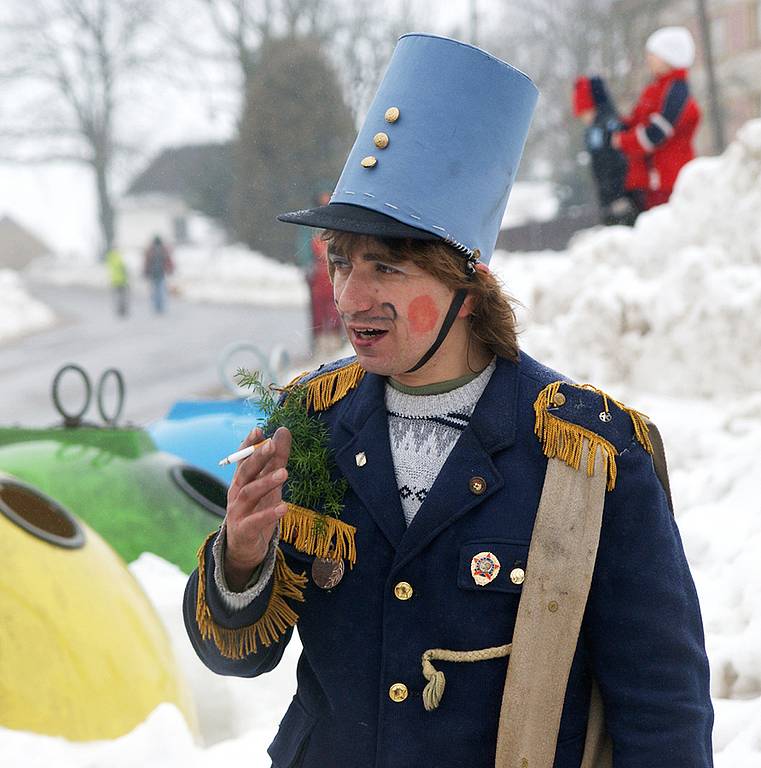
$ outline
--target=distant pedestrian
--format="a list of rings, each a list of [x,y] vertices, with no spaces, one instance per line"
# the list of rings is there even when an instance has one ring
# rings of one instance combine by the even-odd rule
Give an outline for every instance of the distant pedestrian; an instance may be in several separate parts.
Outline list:
[[[151,296],[155,312],[161,314],[165,312],[167,291],[166,284],[166,277],[173,272],[174,266],[169,249],[163,242],[159,235],[153,238],[151,245],[146,250],[144,256],[144,275],[151,281]]]
[[[105,258],[110,284],[113,290],[116,314],[122,317],[127,316],[129,311],[129,281],[127,269],[121,251],[114,246],[107,253]]]
[[[335,306],[332,283],[329,275],[327,257],[328,245],[319,232],[313,233],[299,233],[297,249],[298,264],[304,273],[310,294],[311,354],[317,358],[326,356],[332,357],[342,344],[344,339],[341,322]],[[330,192],[322,192],[315,196],[314,201],[317,205],[326,205],[330,200]]]
[[[622,120],[622,131],[612,137],[612,147],[622,150],[629,164],[626,185],[630,192],[642,195],[645,210],[669,201],[680,169],[694,157],[693,139],[701,117],[700,109],[691,95],[687,80],[688,69],[694,64],[695,46],[690,32],[685,27],[665,27],[655,31],[646,42],[647,66],[653,78],[641,94],[630,116]]]
[[[602,222],[607,225],[621,224],[632,225],[641,209],[641,202],[627,193],[625,186],[627,171],[627,162],[622,152],[610,146],[613,132],[621,129],[619,117],[602,78],[594,76],[577,78],[574,85],[573,102],[574,114],[585,125],[584,144],[590,159],[592,173],[599,204]]]

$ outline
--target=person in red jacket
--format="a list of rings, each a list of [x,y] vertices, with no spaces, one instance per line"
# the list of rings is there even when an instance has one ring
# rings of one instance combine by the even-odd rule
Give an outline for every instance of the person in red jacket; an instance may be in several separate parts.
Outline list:
[[[626,188],[632,195],[641,197],[643,209],[648,209],[668,201],[681,168],[694,158],[693,138],[701,117],[700,109],[691,95],[687,80],[687,71],[694,61],[695,45],[690,33],[685,27],[664,27],[654,32],[646,42],[647,64],[653,78],[643,91],[630,116],[622,120],[622,130],[613,136],[611,145],[624,153],[628,162]]]

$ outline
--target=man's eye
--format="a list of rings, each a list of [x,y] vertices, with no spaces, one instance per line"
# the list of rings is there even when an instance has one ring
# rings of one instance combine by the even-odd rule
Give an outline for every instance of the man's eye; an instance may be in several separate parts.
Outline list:
[[[349,266],[349,262],[338,258],[331,258],[331,262],[332,266],[336,269],[341,270]]]
[[[398,274],[399,270],[382,263],[377,263],[377,270],[385,274]]]

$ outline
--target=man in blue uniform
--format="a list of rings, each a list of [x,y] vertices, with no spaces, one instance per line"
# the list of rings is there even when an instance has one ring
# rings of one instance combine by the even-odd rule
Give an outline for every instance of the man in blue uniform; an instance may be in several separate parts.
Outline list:
[[[202,547],[185,596],[185,621],[192,644],[206,665],[221,674],[255,677],[275,667],[296,625],[304,649],[298,667],[298,689],[269,750],[275,768],[423,766],[427,768],[597,768],[710,767],[711,704],[699,606],[665,490],[654,469],[648,427],[642,416],[590,387],[577,387],[517,349],[513,311],[488,265],[538,94],[529,78],[472,46],[423,34],[402,37],[328,205],[283,215],[283,220],[326,229],[336,306],[357,356],[323,366],[295,383],[310,417],[327,426],[327,458],[335,485],[347,482],[339,518],[329,503],[306,505],[289,459],[292,435],[282,427],[239,465],[229,491],[226,523]],[[582,601],[577,629],[555,639],[530,627],[542,626],[543,616],[525,618],[530,588],[543,584],[541,558],[533,556],[550,465],[577,468],[585,445],[590,451],[589,473],[604,480],[594,574]],[[567,669],[549,655],[540,692],[510,680],[515,664],[553,641],[568,651]],[[592,758],[590,703],[601,700],[609,751]],[[542,615],[561,618],[572,609],[574,589],[561,589],[542,602]],[[520,723],[552,747],[536,760],[533,742],[516,747],[505,733]],[[585,554],[560,543],[545,561],[563,573]],[[556,711],[540,709],[544,696],[559,703]],[[257,444],[265,435],[256,429],[245,444]]]

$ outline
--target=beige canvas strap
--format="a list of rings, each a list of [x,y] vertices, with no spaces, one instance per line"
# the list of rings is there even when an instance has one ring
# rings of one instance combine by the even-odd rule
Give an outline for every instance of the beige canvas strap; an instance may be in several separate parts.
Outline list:
[[[598,451],[592,477],[555,458],[549,461],[529,551],[524,585],[518,611],[500,716],[495,768],[552,768],[567,682],[590,587],[599,540],[607,476],[601,456]],[[603,768],[609,749],[605,742],[600,695],[596,692],[594,703],[600,709],[591,721],[588,736],[589,756],[585,757],[584,768]],[[590,444],[585,438],[581,466],[585,466]]]

